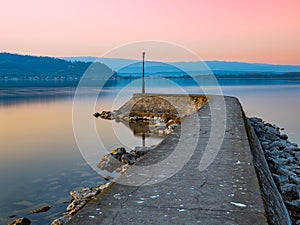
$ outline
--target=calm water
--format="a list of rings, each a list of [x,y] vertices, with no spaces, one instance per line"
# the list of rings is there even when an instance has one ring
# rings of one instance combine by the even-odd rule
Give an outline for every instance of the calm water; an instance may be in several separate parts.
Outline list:
[[[70,191],[77,188],[94,186],[103,182],[103,178],[90,168],[83,158],[78,148],[73,134],[72,121],[72,109],[74,88],[61,86],[56,88],[39,87],[39,85],[29,88],[6,85],[0,89],[0,178],[1,182],[0,189],[0,224],[6,224],[12,220],[6,217],[16,213],[17,217],[28,216],[36,224],[48,224],[62,213],[70,200],[69,195]],[[273,81],[269,82],[256,80],[246,81],[232,81],[226,80],[221,82],[222,92],[226,95],[231,95],[239,97],[247,116],[258,116],[285,129],[291,140],[300,144],[300,121],[298,117],[300,110],[299,100],[300,96],[300,81]],[[133,136],[132,132],[123,124],[114,122],[95,119],[97,130],[107,149],[113,149],[120,146],[131,148],[141,145],[141,138]],[[94,111],[109,110],[118,107],[130,97],[132,93],[139,91],[139,81],[132,83],[123,81],[109,86],[102,92]],[[148,92],[180,93],[180,88],[190,93],[204,93],[192,82],[180,79],[174,83],[166,81],[147,80],[146,87]],[[47,212],[33,215],[30,211],[44,205],[54,206]],[[78,99],[83,108],[89,101],[89,92]],[[147,145],[157,144],[162,139],[156,138],[151,138],[146,140]],[[204,89],[206,94],[216,94],[216,88],[208,86]],[[117,130],[118,136],[114,135],[114,130]]]

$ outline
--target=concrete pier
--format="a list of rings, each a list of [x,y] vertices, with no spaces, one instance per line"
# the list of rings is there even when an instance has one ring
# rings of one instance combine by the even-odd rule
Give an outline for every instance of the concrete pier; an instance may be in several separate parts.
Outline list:
[[[209,102],[198,111],[184,120],[182,126],[189,128],[190,132],[185,132],[186,129],[178,129],[174,134],[170,134],[159,146],[137,162],[133,169],[126,172],[120,179],[134,182],[134,178],[143,172],[143,166],[151,165],[156,166],[158,162],[170,156],[174,149],[180,147],[183,154],[190,148],[196,146],[191,156],[181,169],[168,179],[162,179],[156,183],[147,186],[147,182],[151,183],[152,179],[158,179],[149,176],[149,180],[141,185],[128,186],[117,182],[90,202],[66,224],[90,225],[95,224],[205,224],[211,225],[228,224],[246,225],[251,224],[268,224],[264,206],[259,185],[253,164],[253,160],[245,127],[241,105],[236,98],[224,97],[226,110],[226,126],[223,133],[220,128],[220,133],[214,136],[216,142],[221,140],[221,144],[216,156],[208,167],[203,169],[199,164],[210,144],[212,121],[212,109],[218,109],[220,97],[212,95]]]

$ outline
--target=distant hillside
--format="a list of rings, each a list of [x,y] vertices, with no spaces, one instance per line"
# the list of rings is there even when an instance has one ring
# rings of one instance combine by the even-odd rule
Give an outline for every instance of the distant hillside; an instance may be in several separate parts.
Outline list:
[[[78,61],[74,62],[68,61],[62,59],[49,57],[38,57],[34,56],[22,55],[7,53],[0,53],[0,78],[5,79],[29,79],[38,80],[40,79],[51,80],[55,79],[60,80],[66,79],[73,80],[80,79],[80,78],[91,64],[91,62],[86,62]],[[111,71],[106,65],[102,64],[101,65],[105,70]]]
[[[97,66],[97,69],[101,67],[101,72],[95,73],[95,79],[101,78],[104,73],[113,74],[113,70],[116,71],[111,80],[128,78],[129,79],[141,76],[142,66],[141,61],[126,59],[116,59],[110,58],[98,59],[96,64],[91,63],[97,58],[89,57],[75,57],[63,59],[48,57],[40,57],[7,53],[0,53],[0,79],[9,80],[18,79],[27,80],[63,80],[78,81],[88,68],[92,65]],[[204,75],[210,74],[209,68],[218,79],[300,79],[300,66],[282,65],[258,64],[253,64],[237,62],[206,61],[206,65],[200,62],[180,62],[168,63],[149,61],[145,61],[145,76],[176,78],[186,78],[192,75],[204,77]]]
[[[251,63],[238,62],[218,61],[204,61],[209,68],[216,74],[240,74],[256,72],[257,73],[271,73],[275,74],[279,73],[300,72],[300,66],[292,65],[275,65],[271,64]],[[65,60],[74,61],[79,61],[92,62],[96,60],[103,63],[107,65],[114,70],[117,70],[121,68],[126,66],[131,65],[131,72],[140,72],[140,66],[135,66],[130,64],[136,64],[137,60],[124,59],[114,58],[107,58],[85,57],[66,57]],[[187,72],[201,72],[203,67],[202,63],[199,61],[194,62],[178,62],[168,63],[169,65],[177,67]],[[150,66],[148,65],[149,72],[152,73]],[[136,71],[133,71],[133,67],[136,67]]]

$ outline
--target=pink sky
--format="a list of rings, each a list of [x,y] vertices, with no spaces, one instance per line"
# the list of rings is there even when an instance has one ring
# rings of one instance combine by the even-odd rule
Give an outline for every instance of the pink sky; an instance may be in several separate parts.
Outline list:
[[[62,56],[100,56],[111,49],[132,41],[155,40],[168,41],[182,45],[198,54],[204,60],[218,60],[256,62],[283,64],[300,64],[300,1],[296,0],[170,0],[20,0],[0,0],[0,27],[1,31],[0,40],[0,51],[4,51],[37,55]]]

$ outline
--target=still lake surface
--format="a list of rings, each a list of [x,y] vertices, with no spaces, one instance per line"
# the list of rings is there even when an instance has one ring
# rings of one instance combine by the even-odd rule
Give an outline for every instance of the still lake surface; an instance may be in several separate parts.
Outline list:
[[[34,224],[48,224],[63,213],[70,200],[69,194],[71,190],[99,185],[104,182],[103,178],[89,166],[82,156],[76,144],[72,124],[72,107],[75,88],[70,86],[62,85],[55,87],[48,87],[39,83],[32,83],[31,87],[19,85],[18,82],[0,83],[0,187],[0,224],[5,224],[14,219],[8,219],[9,214],[18,217],[28,216]],[[224,80],[220,82],[221,90],[224,95],[229,95],[239,97],[247,116],[258,116],[269,122],[284,128],[291,141],[300,144],[300,106],[299,102],[300,94],[300,81],[276,80]],[[141,145],[141,138],[134,136],[131,130],[121,123],[93,118],[99,134],[104,142],[106,148],[112,150],[117,147],[125,146],[129,149]],[[120,81],[107,86],[102,92],[95,107],[95,111],[116,109],[120,106],[135,93],[140,91],[140,81],[131,82],[127,81]],[[204,94],[202,90],[189,80],[178,80],[174,83],[163,80],[146,80],[146,91],[150,93],[179,93],[178,88],[190,93]],[[53,206],[48,212],[37,214],[30,214],[31,210],[46,205]],[[88,92],[76,100],[84,107],[90,100]],[[145,140],[147,145],[158,144],[162,139],[153,137]],[[214,87],[206,85],[205,94],[219,94]],[[92,91],[99,91],[95,87]],[[114,135],[116,130],[119,135]],[[92,118],[92,114],[87,116]]]

